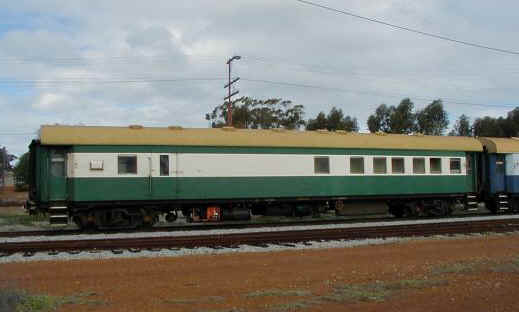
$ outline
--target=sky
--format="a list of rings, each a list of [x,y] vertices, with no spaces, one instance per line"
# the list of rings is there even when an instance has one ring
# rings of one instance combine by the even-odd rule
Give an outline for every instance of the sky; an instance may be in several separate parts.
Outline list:
[[[241,95],[262,99],[277,97],[304,105],[307,118],[313,118],[320,111],[328,112],[334,106],[343,110],[345,114],[357,117],[362,131],[367,131],[366,119],[381,104],[396,105],[405,97],[410,97],[418,110],[436,99],[442,99],[452,125],[462,113],[473,119],[484,116],[503,116],[518,105],[519,92],[516,81],[519,76],[519,55],[466,46],[396,29],[304,4],[294,0],[160,1],[100,0],[32,0],[18,1],[0,0],[0,144],[16,155],[22,155],[42,124],[127,125],[209,127],[204,115],[223,102],[227,73],[226,60],[233,55],[241,55],[241,59],[232,63],[233,76],[242,78],[235,86]],[[319,4],[431,33],[506,50],[519,51],[516,31],[519,27],[519,2],[508,0],[499,1],[467,0],[452,1],[442,0],[314,0]]]

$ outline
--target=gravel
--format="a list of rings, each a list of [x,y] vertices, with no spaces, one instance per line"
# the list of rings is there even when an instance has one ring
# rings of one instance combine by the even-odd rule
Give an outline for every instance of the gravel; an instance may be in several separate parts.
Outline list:
[[[451,236],[439,235],[427,237],[399,237],[353,240],[346,240],[326,241],[322,242],[312,241],[304,243],[293,243],[291,247],[273,244],[268,244],[267,247],[260,247],[248,245],[241,245],[234,248],[226,248],[216,249],[205,247],[201,247],[192,249],[186,248],[181,248],[177,250],[162,249],[155,251],[143,250],[137,251],[123,250],[119,249],[112,251],[84,251],[71,253],[67,252],[60,252],[56,254],[50,254],[46,252],[35,253],[34,255],[27,257],[21,253],[17,253],[7,256],[0,257],[0,263],[43,261],[93,260],[131,258],[137,258],[144,257],[148,258],[163,257],[179,257],[193,255],[203,255],[210,254],[212,255],[234,253],[269,252],[273,252],[289,250],[307,250],[337,248],[348,248],[366,245],[379,245],[395,243],[401,243],[413,240],[448,240],[473,238],[474,235],[459,234]],[[507,233],[509,235],[519,235],[519,231]],[[489,233],[484,236],[491,236],[496,235],[499,233]]]
[[[78,253],[61,252],[57,254],[50,254],[46,252],[40,252],[28,257],[21,253],[17,253],[7,256],[0,256],[0,263],[39,261],[61,261],[87,259],[103,259],[149,257],[178,257],[190,255],[256,252],[271,252],[287,250],[297,250],[331,248],[345,248],[366,245],[376,245],[403,242],[411,240],[428,239],[460,239],[481,236],[498,235],[494,233],[486,233],[478,235],[467,235],[463,234],[450,236],[439,235],[430,237],[398,237],[374,239],[345,240],[299,243],[290,244],[294,247],[273,244],[269,244],[265,247],[261,247],[246,245],[241,245],[236,248],[225,248],[217,249],[202,247],[192,249],[182,248],[177,250],[161,249],[156,251],[142,250],[138,251],[134,250],[94,251],[82,251]],[[145,236],[151,237],[164,236],[191,236],[203,234],[219,234],[270,231],[297,230],[331,228],[349,228],[373,226],[380,226],[402,224],[423,224],[437,222],[448,222],[505,219],[519,219],[519,216],[494,216],[490,217],[480,217],[456,219],[385,222],[380,222],[369,224],[321,225],[253,229],[176,232],[149,233],[80,235],[57,237],[51,237],[51,239],[82,239],[86,238],[99,239],[107,238]],[[27,236],[22,240],[15,238],[6,239],[2,241],[27,241]],[[49,240],[49,237],[35,237],[31,240]],[[511,234],[519,234],[518,231]]]
[[[143,238],[152,237],[165,237],[188,236],[211,235],[221,235],[239,233],[274,232],[287,231],[310,230],[338,228],[360,228],[397,225],[408,225],[438,223],[449,223],[461,221],[466,222],[475,221],[512,219],[515,220],[519,219],[519,215],[503,215],[501,216],[485,216],[457,218],[439,219],[409,220],[399,221],[359,223],[339,224],[317,225],[284,226],[280,227],[268,227],[241,229],[200,230],[180,231],[151,232],[145,233],[126,233],[104,234],[90,234],[68,235],[44,236],[5,237],[0,239],[0,243],[35,241],[51,241],[74,240],[95,240],[139,237]]]

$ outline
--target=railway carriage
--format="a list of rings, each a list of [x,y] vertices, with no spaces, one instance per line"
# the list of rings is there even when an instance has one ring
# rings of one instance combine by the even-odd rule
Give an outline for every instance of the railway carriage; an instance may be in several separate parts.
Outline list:
[[[66,224],[70,218],[81,227],[124,227],[154,224],[161,213],[169,220],[174,220],[179,210],[192,221],[248,219],[251,214],[282,214],[301,215],[329,208],[339,210],[348,202],[360,200],[379,200],[387,203],[390,212],[396,216],[415,215],[448,215],[454,202],[463,202],[467,209],[476,208],[478,187],[477,160],[483,146],[477,139],[462,137],[438,137],[417,135],[367,134],[322,131],[250,130],[229,128],[215,129],[152,128],[137,126],[121,127],[42,126],[39,138],[30,144],[31,166],[34,173],[30,183],[30,197],[26,208],[31,212],[43,211],[49,213],[52,224]]]
[[[482,163],[482,181],[484,181],[482,187],[481,198],[489,209],[495,213],[500,212],[519,211],[519,138],[479,138],[484,147],[484,151]]]

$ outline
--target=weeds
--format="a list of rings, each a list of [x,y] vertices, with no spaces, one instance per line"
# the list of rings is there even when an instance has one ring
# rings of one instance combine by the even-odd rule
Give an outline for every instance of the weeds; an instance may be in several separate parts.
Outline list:
[[[34,224],[32,223],[39,222],[48,221],[48,217],[44,215],[38,214],[40,215],[4,215],[0,216],[0,220],[4,221],[1,223],[8,225],[21,225],[30,226]]]
[[[54,311],[60,306],[69,304],[76,305],[97,305],[104,304],[104,301],[95,299],[87,299],[97,295],[96,293],[82,293],[77,295],[60,297],[47,295],[31,295],[26,292],[12,289],[0,289],[0,311],[32,312],[43,312]]]
[[[162,302],[172,304],[185,304],[206,303],[216,303],[225,301],[225,298],[220,296],[204,296],[206,297],[191,299],[181,299],[183,298],[175,299],[166,299],[162,300]]]
[[[421,289],[436,286],[444,286],[448,284],[448,282],[444,280],[429,280],[422,279],[418,280],[403,280],[395,282],[380,282],[357,285],[339,285],[334,287],[334,291],[331,295],[323,296],[323,300],[338,302],[345,302],[349,301],[360,302],[368,302],[372,301],[377,302],[381,302],[401,291],[412,289]]]
[[[468,274],[483,271],[487,271],[499,273],[519,273],[519,258],[517,258],[512,260],[504,262],[490,261],[483,260],[479,260],[467,262],[460,262],[452,264],[448,264],[437,267],[432,269],[430,273],[437,274]]]
[[[476,261],[472,262],[460,262],[452,264],[448,264],[439,266],[432,269],[431,273],[436,274],[464,274],[471,273],[475,272],[481,265],[483,263],[479,261]]]
[[[299,297],[311,295],[311,292],[303,290],[286,290],[276,289],[272,289],[270,290],[260,290],[249,293],[245,296],[250,298],[257,297],[279,296],[281,297],[288,296],[297,296]]]

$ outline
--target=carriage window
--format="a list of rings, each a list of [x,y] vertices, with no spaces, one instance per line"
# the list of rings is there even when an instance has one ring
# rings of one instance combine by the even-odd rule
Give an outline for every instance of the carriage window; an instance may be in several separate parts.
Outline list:
[[[351,157],[350,160],[350,173],[353,174],[364,174],[364,158],[362,157]]]
[[[505,173],[505,156],[503,155],[496,155],[496,173],[503,174]]]
[[[65,175],[65,156],[63,153],[53,152],[51,156],[51,175],[55,177],[64,177]]]
[[[450,173],[461,173],[461,159],[459,158],[450,158]]]
[[[137,174],[137,156],[118,156],[118,174]]]
[[[169,176],[169,156],[167,155],[160,155],[160,176]]]
[[[431,173],[435,173],[437,174],[442,172],[442,169],[441,158],[430,158],[430,171]]]
[[[383,174],[387,173],[387,169],[386,158],[384,157],[376,157],[374,158],[373,159],[373,169],[375,174]]]
[[[330,172],[329,157],[314,157],[314,172],[318,174],[329,174]]]
[[[416,174],[425,174],[425,158],[413,158],[413,173]]]
[[[403,158],[392,158],[392,173],[395,174],[401,174],[405,173],[405,169],[404,160]]]

